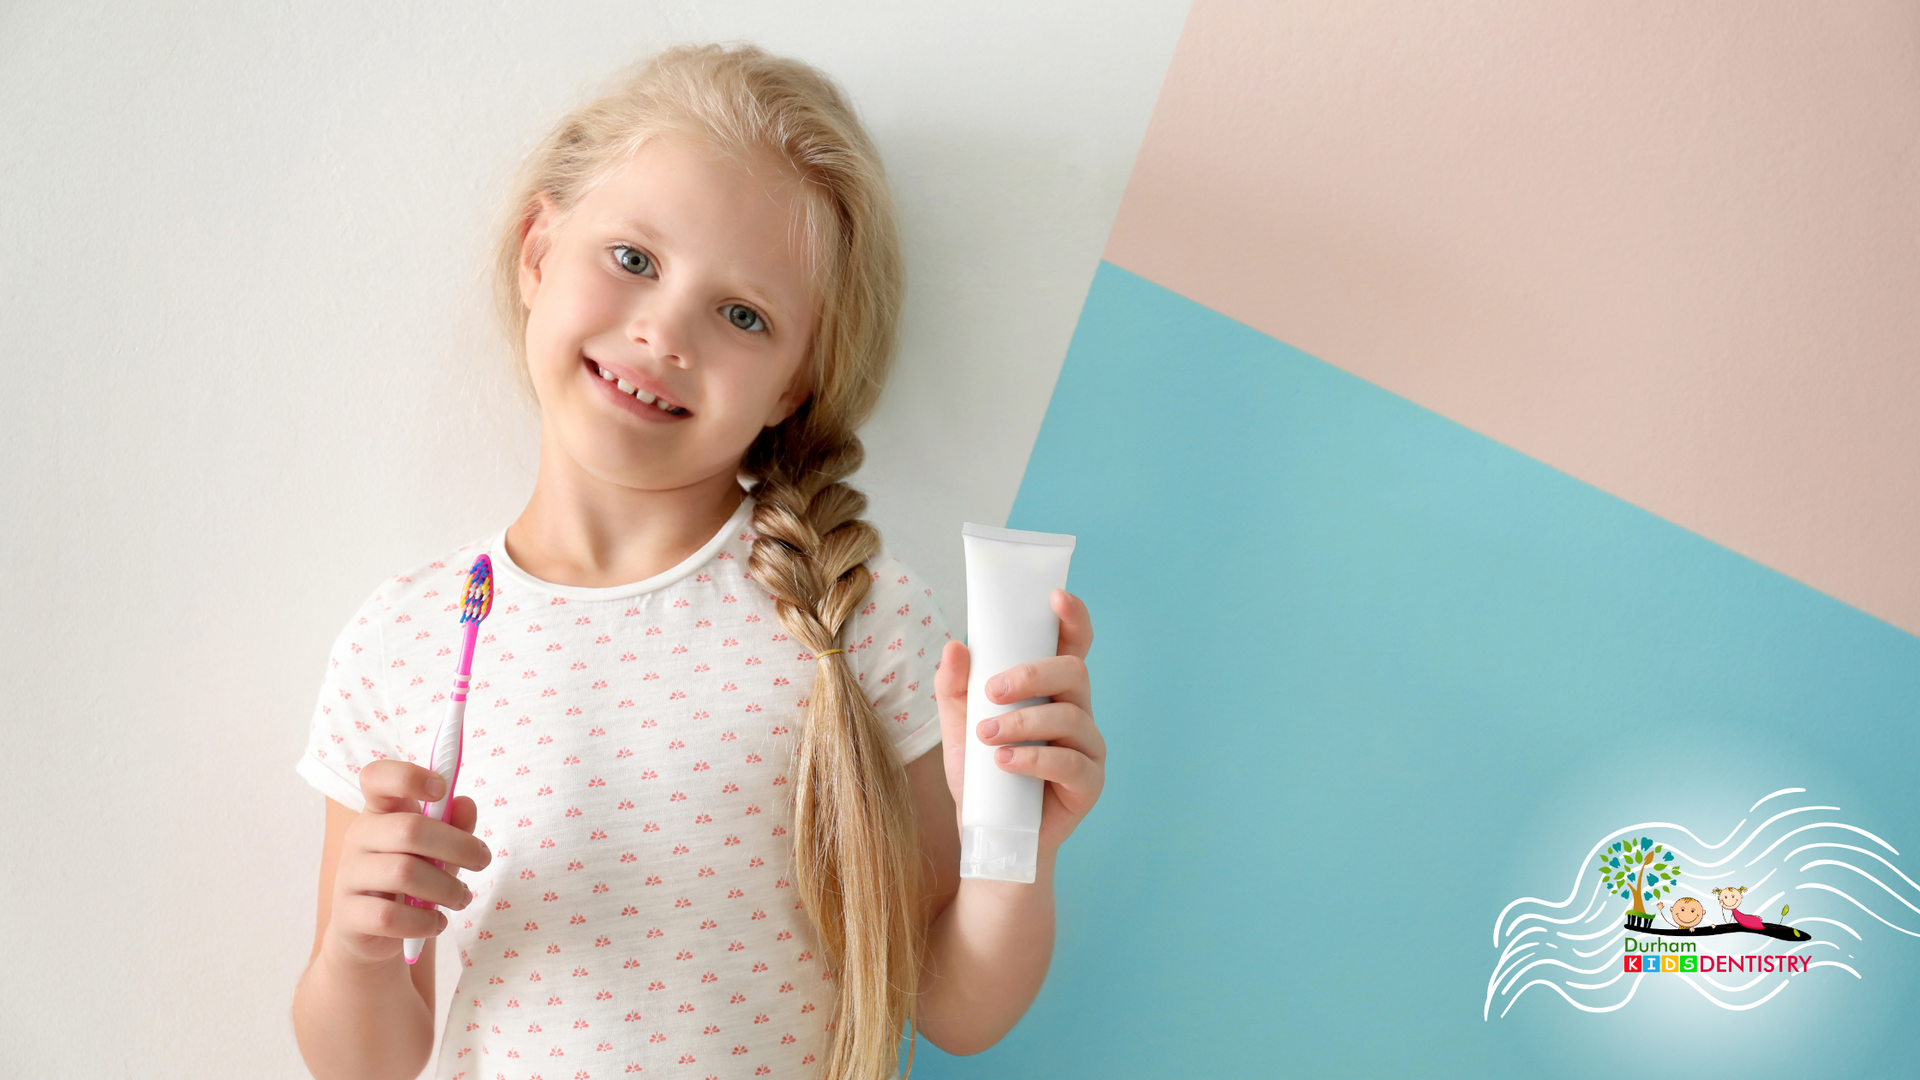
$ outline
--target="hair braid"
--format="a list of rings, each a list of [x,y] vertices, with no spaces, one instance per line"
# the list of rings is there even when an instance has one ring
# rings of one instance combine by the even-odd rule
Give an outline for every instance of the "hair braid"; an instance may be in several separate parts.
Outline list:
[[[924,932],[919,918],[922,886],[910,792],[898,755],[852,669],[846,652],[821,656],[796,754],[794,826],[797,888],[819,931],[822,948],[839,975],[839,1005],[822,1075],[835,1077],[895,1059],[897,1034],[916,1022],[915,994]],[[872,578],[864,563],[879,550],[879,534],[859,516],[866,508],[866,496],[841,481],[860,465],[864,452],[857,437],[848,434],[840,443],[803,456],[801,468],[772,468],[755,489],[754,531],[749,571],[772,596],[783,627],[816,655],[839,647],[841,631],[867,595]]]

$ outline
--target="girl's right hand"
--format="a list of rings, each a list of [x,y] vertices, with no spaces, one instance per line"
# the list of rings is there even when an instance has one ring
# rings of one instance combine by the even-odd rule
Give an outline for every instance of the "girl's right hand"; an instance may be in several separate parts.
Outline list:
[[[424,817],[420,808],[444,795],[445,782],[428,768],[386,758],[367,765],[359,775],[364,808],[346,830],[336,870],[327,939],[346,956],[367,964],[382,962],[402,952],[404,938],[434,938],[448,925],[445,914],[404,903],[400,895],[431,901],[445,908],[464,909],[473,896],[454,874],[457,867],[479,871],[491,862],[492,854],[485,843],[473,835],[477,812],[472,799],[456,795],[450,823]],[[432,858],[447,863],[445,870],[433,865]]]

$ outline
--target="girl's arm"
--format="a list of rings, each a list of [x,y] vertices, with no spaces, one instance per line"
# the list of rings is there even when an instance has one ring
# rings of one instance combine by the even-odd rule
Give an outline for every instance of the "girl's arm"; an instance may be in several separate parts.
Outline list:
[[[959,797],[962,790],[969,658],[964,644],[948,642],[935,678],[944,750],[941,760],[930,753],[907,767],[932,880],[927,957],[921,989],[921,1032],[936,1046],[952,1054],[974,1054],[995,1045],[1021,1018],[1040,989],[1051,960],[1055,926],[1053,876],[1058,848],[1099,797],[1104,778],[1105,744],[1090,715],[1090,685],[1084,660],[1092,640],[1092,625],[1082,602],[1060,589],[1052,600],[1061,625],[1058,656],[1007,671],[1004,686],[989,681],[988,695],[999,703],[1046,696],[1053,701],[996,717],[998,731],[981,736],[990,745],[1045,739],[1050,745],[1002,748],[1003,769],[1047,779],[1035,882],[1031,884],[959,878]]]
[[[446,794],[446,782],[422,766],[385,758],[368,764],[358,775],[366,806],[358,813],[329,799],[327,839],[323,851],[316,939],[310,963],[295,989],[292,1014],[297,1043],[310,1072],[319,1080],[412,1079],[425,1067],[432,1048],[434,1021],[434,937],[447,925],[448,911],[467,908],[473,893],[455,876],[460,869],[482,870],[493,858],[485,844],[472,835],[477,813],[469,796],[455,797],[451,822],[423,817],[419,807]],[[403,958],[403,938],[426,937],[426,948],[411,968]],[[393,902],[397,893],[432,901],[446,910],[434,911]]]
[[[335,880],[347,829],[360,814],[330,798],[327,802],[327,825],[320,876],[316,934],[309,965],[296,985],[292,1010],[296,1039],[307,1067],[317,1080],[390,1077],[411,1080],[423,1070],[433,1042],[434,938],[429,938],[416,964],[408,966],[399,955],[371,966],[327,944]]]

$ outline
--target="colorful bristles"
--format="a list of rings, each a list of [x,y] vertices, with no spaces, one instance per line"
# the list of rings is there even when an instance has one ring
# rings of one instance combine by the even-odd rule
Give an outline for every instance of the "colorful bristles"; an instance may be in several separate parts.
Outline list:
[[[490,558],[483,553],[475,561],[469,571],[463,599],[461,623],[478,623],[486,617],[490,610],[493,597],[493,577]]]

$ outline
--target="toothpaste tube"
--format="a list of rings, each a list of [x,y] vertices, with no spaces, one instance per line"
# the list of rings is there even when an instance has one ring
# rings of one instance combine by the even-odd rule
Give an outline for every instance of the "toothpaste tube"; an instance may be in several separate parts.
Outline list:
[[[989,701],[984,687],[988,678],[1021,664],[1058,655],[1059,622],[1050,605],[1051,590],[1065,587],[1075,536],[996,528],[968,523],[963,526],[967,581],[970,666],[965,761],[961,814],[961,876],[1029,883],[1035,881],[1044,781],[1036,777],[1007,772],[994,760],[997,747],[980,742],[977,729],[983,720],[1050,700],[1043,696],[999,705]]]

